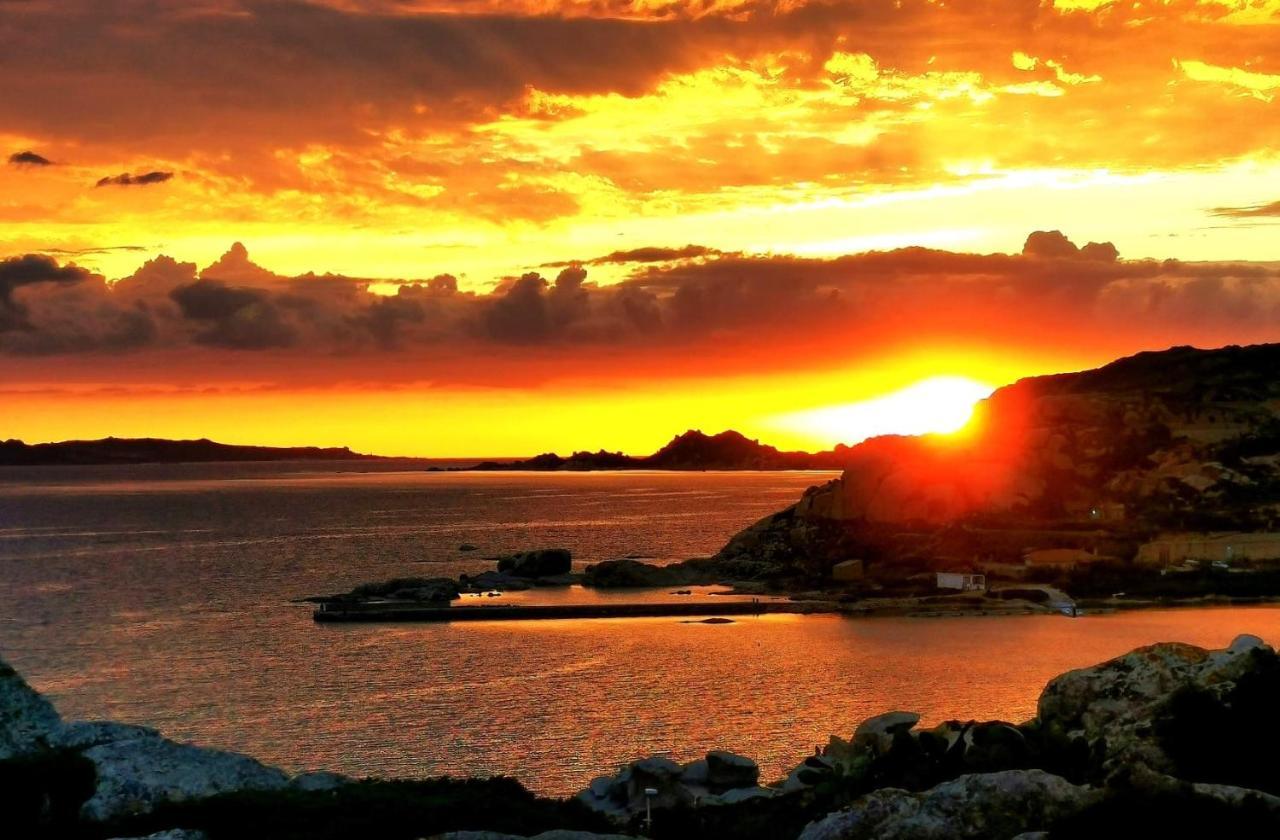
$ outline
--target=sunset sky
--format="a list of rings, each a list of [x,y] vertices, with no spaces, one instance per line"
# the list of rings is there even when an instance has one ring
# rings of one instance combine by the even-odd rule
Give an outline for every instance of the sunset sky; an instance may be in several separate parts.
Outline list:
[[[685,428],[735,429],[786,448],[822,448],[879,433],[946,428],[987,390],[1026,375],[1085,368],[1146,348],[1280,341],[1280,0],[865,0],[859,3],[794,0],[0,0],[0,439],[51,440],[113,436],[209,437],[232,443],[341,445],[391,455],[490,456],[605,448],[648,453]]]

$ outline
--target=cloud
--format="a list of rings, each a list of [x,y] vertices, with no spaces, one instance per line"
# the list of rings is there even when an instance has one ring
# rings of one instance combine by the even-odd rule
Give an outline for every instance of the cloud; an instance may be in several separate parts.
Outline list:
[[[1119,257],[1118,251],[1112,243],[1108,242],[1101,243],[1091,242],[1082,247],[1078,247],[1059,231],[1036,231],[1028,236],[1022,252],[1024,256],[1046,259],[1079,259],[1106,262],[1115,262]]]
[[[82,282],[91,276],[88,271],[73,265],[60,266],[52,258],[42,255],[27,255],[0,260],[0,331],[10,330],[28,327],[26,308],[14,298],[16,290],[21,287],[37,284],[73,284]]]
[[[120,175],[103,177],[96,182],[96,187],[113,186],[146,186],[165,182],[173,178],[175,173],[165,171],[152,171],[140,174],[121,173]]]
[[[20,166],[31,166],[40,167],[53,165],[53,161],[29,150],[14,153],[9,156],[8,161],[11,165]]]
[[[1266,204],[1237,207],[1220,207],[1214,208],[1210,211],[1211,215],[1220,217],[1235,218],[1280,217],[1280,200]]]
[[[161,256],[116,282],[41,255],[0,263],[0,310],[9,329],[0,334],[0,354],[58,356],[57,366],[91,365],[101,375],[117,358],[162,377],[169,358],[184,359],[174,372],[197,366],[212,382],[231,379],[333,381],[367,377],[380,381],[506,381],[514,365],[535,363],[565,375],[607,364],[619,377],[628,369],[652,367],[744,372],[812,366],[814,360],[932,342],[971,341],[1034,346],[1049,341],[1126,350],[1178,343],[1221,343],[1280,339],[1280,269],[1265,263],[1197,263],[1120,259],[1107,242],[1079,247],[1058,230],[1032,233],[1020,254],[971,254],[915,247],[819,259],[780,255],[707,254],[696,259],[638,261],[629,279],[601,286],[590,278],[590,266],[617,256],[586,258],[548,277],[534,271],[508,278],[489,292],[463,291],[449,273],[397,283],[393,294],[376,293],[368,280],[332,274],[284,277],[255,264],[239,244],[205,270]],[[679,253],[685,249],[634,249],[642,254]]]

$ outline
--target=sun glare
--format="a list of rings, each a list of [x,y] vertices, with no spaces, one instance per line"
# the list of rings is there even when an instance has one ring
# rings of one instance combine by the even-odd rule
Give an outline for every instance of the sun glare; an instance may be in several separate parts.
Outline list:
[[[853,444],[877,435],[896,434],[917,435],[931,433],[950,434],[962,431],[972,417],[976,404],[994,391],[993,386],[962,376],[938,376],[925,379],[883,396],[861,401],[780,415],[773,424],[828,446],[838,443]]]

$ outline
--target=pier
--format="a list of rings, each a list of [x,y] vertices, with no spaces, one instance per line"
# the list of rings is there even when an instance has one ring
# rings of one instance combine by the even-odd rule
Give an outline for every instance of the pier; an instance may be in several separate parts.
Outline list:
[[[607,603],[539,605],[502,605],[467,607],[436,607],[372,604],[367,605],[322,603],[313,615],[314,621],[327,623],[360,622],[443,622],[665,617],[721,617],[725,616],[825,612],[832,606],[817,602],[796,602],[781,600],[763,600],[757,601],[725,600],[719,603]]]

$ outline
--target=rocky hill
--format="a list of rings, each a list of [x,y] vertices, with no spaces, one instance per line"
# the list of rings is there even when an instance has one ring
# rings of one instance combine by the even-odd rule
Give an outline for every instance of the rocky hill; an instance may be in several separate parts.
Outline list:
[[[372,460],[378,457],[356,453],[347,448],[290,447],[286,448],[221,444],[208,440],[125,439],[109,437],[101,440],[27,444],[19,440],[0,441],[0,466],[82,465],[253,461],[255,462],[305,460]]]
[[[822,577],[838,562],[855,557],[883,569],[912,560],[969,563],[979,558],[1014,560],[1026,547],[1085,547],[1122,557],[1133,554],[1137,544],[1160,531],[1260,531],[1272,529],[1280,514],[1280,344],[1201,350],[1188,347],[1139,354],[1094,370],[1022,380],[997,391],[979,406],[969,428],[956,436],[879,437],[847,450],[842,478],[809,490],[798,503],[737,535],[719,554],[719,559],[764,563],[778,570]]]
[[[691,430],[677,436],[655,453],[648,456],[632,456],[617,452],[577,452],[567,458],[549,452],[524,461],[504,462],[485,462],[476,468],[485,470],[829,470],[842,468],[851,449],[841,445],[828,452],[812,453],[780,450],[731,430],[712,435],[696,430]]]

